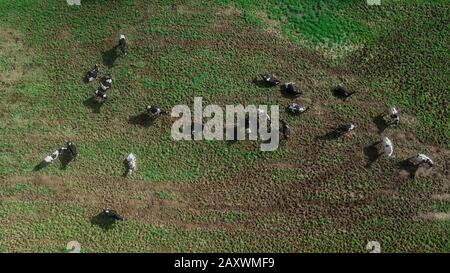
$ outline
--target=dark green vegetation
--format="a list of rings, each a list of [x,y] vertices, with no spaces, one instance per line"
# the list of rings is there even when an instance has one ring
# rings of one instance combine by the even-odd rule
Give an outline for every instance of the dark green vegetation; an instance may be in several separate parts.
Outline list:
[[[0,0],[0,247],[0,251],[64,251],[68,241],[80,241],[83,252],[138,251],[146,252],[171,251],[346,251],[363,252],[368,241],[380,241],[383,251],[449,252],[449,187],[448,160],[449,118],[448,57],[450,4],[446,1],[384,1],[380,7],[369,7],[362,1],[243,1],[202,1],[84,0],[81,7],[68,7],[64,1]],[[313,105],[311,111],[300,117],[282,116],[292,127],[292,139],[273,153],[259,152],[259,142],[173,142],[170,136],[171,119],[167,116],[150,124],[140,118],[146,104],[154,103],[168,109],[177,104],[191,104],[194,96],[202,96],[205,104],[286,104],[292,100],[282,96],[278,89],[259,88],[252,81],[257,74],[275,72],[284,81],[294,80],[306,94],[296,102]],[[101,75],[111,71],[115,80],[108,102],[100,108],[90,99],[98,83],[84,84],[81,77],[95,63],[101,64]],[[69,138],[79,145],[79,159],[61,170],[59,161],[37,173],[32,170],[43,157]],[[400,162],[420,151],[431,154],[437,166],[430,172],[420,168],[413,179]],[[379,133],[374,120],[393,103],[401,109],[401,126]],[[380,158],[371,163],[373,152],[370,145],[380,139],[383,134],[394,140],[394,159]],[[98,224],[95,217],[105,206],[111,206],[129,220],[109,226]],[[337,124],[352,120],[358,127],[354,134],[338,139],[320,139]],[[359,93],[344,103],[332,96],[330,89],[342,81]],[[129,151],[138,155],[138,170],[130,177],[124,178],[122,160]],[[129,38],[130,55],[124,57],[112,50],[122,30]]]

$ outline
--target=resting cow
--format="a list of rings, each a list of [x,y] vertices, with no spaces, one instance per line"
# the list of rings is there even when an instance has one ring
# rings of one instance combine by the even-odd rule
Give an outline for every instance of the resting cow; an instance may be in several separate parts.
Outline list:
[[[434,162],[429,157],[424,154],[418,154],[413,158],[413,162],[416,164],[427,164],[430,168],[434,166]]]
[[[275,76],[271,75],[265,75],[261,74],[260,76],[264,84],[268,85],[269,86],[275,86],[280,84],[280,82]]]
[[[299,104],[293,103],[288,106],[289,111],[293,114],[298,115],[304,113],[309,110],[309,107],[300,106]]]
[[[357,127],[353,124],[349,123],[350,124],[345,124],[340,126],[335,130],[338,132],[344,134],[344,133],[348,133],[354,130]]]

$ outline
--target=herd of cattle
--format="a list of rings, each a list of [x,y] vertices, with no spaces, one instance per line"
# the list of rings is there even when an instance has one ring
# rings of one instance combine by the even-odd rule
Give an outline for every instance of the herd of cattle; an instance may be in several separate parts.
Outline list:
[[[55,150],[40,163],[40,168],[50,164],[60,156],[64,154],[69,160],[75,160],[78,154],[76,144],[72,141],[68,141],[66,145]],[[108,99],[107,91],[111,89],[113,80],[112,75],[109,74],[102,77],[100,81],[100,85],[95,92],[95,96],[101,104]],[[429,168],[433,167],[433,162],[428,156],[420,153],[408,159],[413,165],[427,164]],[[302,93],[293,82],[289,82],[282,85],[282,91],[293,97],[299,97]],[[131,174],[136,168],[136,157],[132,152],[125,157],[124,162],[127,170],[125,174]],[[350,91],[342,85],[338,85],[333,91],[335,95],[345,100],[355,94],[355,91]],[[292,103],[288,105],[288,111],[296,116],[304,113],[311,108],[308,106],[303,106],[296,103]],[[260,75],[262,83],[269,87],[273,87],[282,84],[274,75]],[[386,122],[386,126],[395,126],[399,124],[399,113],[395,107],[391,107],[388,114],[390,121]],[[338,136],[346,134],[354,130],[356,125],[349,123],[338,126],[334,131]],[[393,143],[389,138],[385,137],[380,142],[384,149],[384,153],[390,158],[393,153]],[[88,83],[96,80],[99,73],[99,65],[95,64],[93,68],[86,73],[85,80]],[[121,34],[119,38],[119,42],[115,47],[120,49],[123,55],[128,55],[127,41],[125,35]],[[168,113],[155,105],[149,105],[146,109],[149,115],[155,117]],[[118,214],[114,209],[107,208],[103,210],[102,214],[107,217],[114,220],[123,220],[124,218]],[[290,136],[290,129],[288,124],[282,120],[281,125],[281,131],[287,140]],[[246,117],[245,127],[247,133],[249,133],[249,121]],[[269,116],[265,113],[267,118],[270,120]]]

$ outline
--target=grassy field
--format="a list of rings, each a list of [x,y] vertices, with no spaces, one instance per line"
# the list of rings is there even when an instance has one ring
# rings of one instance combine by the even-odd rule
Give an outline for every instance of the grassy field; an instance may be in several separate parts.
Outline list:
[[[66,243],[79,241],[83,252],[364,252],[368,241],[379,241],[383,252],[450,252],[449,105],[449,33],[450,1],[418,1],[382,0],[381,6],[367,6],[366,1],[278,0],[153,1],[143,0],[82,0],[82,6],[68,6],[64,0],[0,0],[0,252],[67,252]],[[282,107],[293,101],[313,106],[311,111],[300,117],[290,116],[282,110],[282,116],[291,126],[293,137],[274,152],[260,152],[258,142],[173,141],[169,133],[173,120],[167,116],[148,124],[141,116],[147,104],[156,104],[168,109],[179,104],[192,105],[194,96],[201,96],[204,104],[277,104]],[[111,73],[115,79],[108,102],[100,107],[91,98],[99,83],[84,84],[82,78],[95,62],[101,65],[101,75]],[[50,152],[70,139],[78,144],[79,158],[64,168],[57,162],[39,172],[32,169]],[[305,93],[298,99],[285,98],[278,89],[262,88],[252,82],[259,73],[275,73],[284,81],[295,81]],[[419,152],[429,154],[437,165],[430,171],[419,169],[415,175],[402,168],[402,161]],[[377,117],[394,104],[400,109],[401,124],[380,133],[377,127]],[[373,159],[371,144],[389,136],[395,144],[394,158]],[[350,121],[358,125],[355,132],[342,138],[327,140],[323,138],[334,126]],[[128,219],[111,225],[99,223],[97,215],[106,206],[113,207]],[[332,95],[331,88],[342,82],[359,93],[344,103]],[[136,153],[138,168],[132,176],[124,177],[122,160],[130,152]],[[129,55],[124,57],[113,49],[122,31],[129,40]]]

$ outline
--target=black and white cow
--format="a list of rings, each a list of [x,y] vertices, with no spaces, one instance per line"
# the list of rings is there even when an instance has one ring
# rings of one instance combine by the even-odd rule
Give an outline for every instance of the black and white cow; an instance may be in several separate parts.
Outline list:
[[[306,107],[300,105],[296,103],[291,103],[293,104],[288,105],[288,109],[291,113],[295,115],[299,115],[308,111],[310,107],[306,106]]]
[[[350,132],[354,130],[357,127],[353,124],[351,123],[347,123],[349,124],[345,124],[340,126],[335,130],[338,132],[342,134],[345,134]]]
[[[335,95],[344,99],[344,100],[350,97],[356,93],[356,91],[349,91],[348,89],[341,85],[337,85],[339,86],[335,87],[333,91]]]
[[[59,148],[55,150],[49,155],[44,158],[43,162],[45,162],[45,164],[50,164],[59,157],[59,156],[62,152],[62,148]]]
[[[87,72],[86,77],[86,81],[89,82],[94,81],[97,77],[99,70],[99,65],[97,64],[95,64],[93,68],[91,70]]]
[[[155,105],[148,105],[147,107],[147,111],[150,115],[154,116],[158,116],[168,113],[157,106]]]
[[[67,149],[70,155],[73,160],[76,160],[78,154],[77,147],[75,143],[71,141],[67,142]]]
[[[431,158],[430,158],[424,154],[417,154],[413,159],[412,161],[416,164],[427,164],[430,168],[434,166],[434,163]]]
[[[296,97],[301,95],[301,92],[298,87],[297,88],[293,82],[289,82],[289,83],[284,84],[284,92],[289,95],[292,96]]]
[[[113,220],[123,220],[125,219],[114,210],[110,208],[105,208],[104,210],[103,208],[102,214],[107,217]]]
[[[261,74],[260,76],[264,84],[268,85],[269,86],[275,86],[280,84],[280,81],[273,75],[265,75]]]
[[[391,107],[389,110],[389,115],[391,119],[391,125],[394,125],[395,126],[399,124],[399,116],[398,111],[395,107]]]
[[[99,88],[98,88],[95,93],[97,97],[99,97],[104,100],[108,99],[107,98],[107,92],[112,86],[112,82],[113,80],[111,75],[107,75],[102,78]]]
[[[120,34],[119,41],[119,42],[118,46],[124,55],[127,55],[128,51],[127,43],[126,38],[124,34]]]

